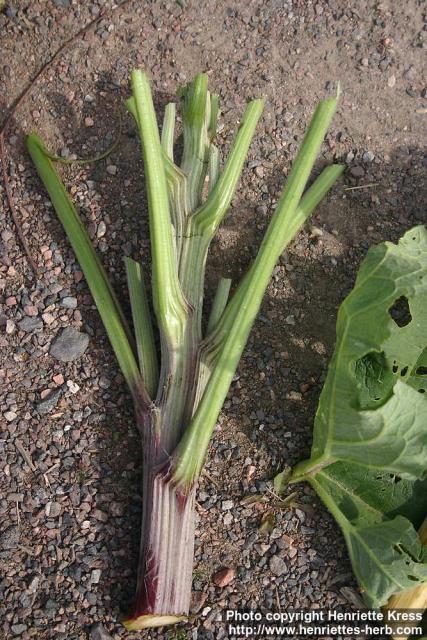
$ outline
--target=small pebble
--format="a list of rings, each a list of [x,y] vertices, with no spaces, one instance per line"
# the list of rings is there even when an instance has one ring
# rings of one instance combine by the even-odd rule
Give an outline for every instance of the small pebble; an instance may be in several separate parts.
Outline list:
[[[277,555],[273,555],[270,559],[269,563],[269,567],[271,571],[275,576],[279,577],[287,573],[288,568],[286,563],[281,557]]]
[[[93,569],[91,573],[91,577],[90,579],[92,584],[98,584],[100,580],[101,574],[101,570],[97,569]]]
[[[63,362],[69,362],[75,360],[83,355],[87,348],[89,343],[89,336],[86,334],[78,331],[72,327],[66,327],[59,336],[56,337],[50,346],[49,353],[53,358]]]
[[[61,511],[61,506],[59,503],[55,502],[49,502],[46,506],[46,515],[49,517],[54,518],[60,515]]]
[[[212,579],[214,583],[217,587],[223,588],[229,584],[234,580],[235,576],[235,571],[231,568],[226,568],[221,569],[214,574]]]
[[[101,221],[98,226],[97,231],[97,237],[100,238],[104,236],[106,232],[106,225],[104,221]]]
[[[20,623],[18,624],[12,625],[11,630],[12,628],[13,633],[17,635],[21,635],[25,632],[26,632],[28,628],[27,625],[23,624],[24,623]]]
[[[231,513],[229,512],[227,513],[226,513],[223,519],[224,525],[227,527],[231,525],[234,520],[234,519]]]
[[[61,299],[61,307],[67,308],[70,309],[74,309],[76,308],[78,303],[77,298],[71,296],[67,296]]]
[[[4,229],[1,233],[1,237],[4,242],[8,242],[9,240],[13,238],[14,234],[9,230],[8,229]]]
[[[91,627],[90,634],[90,640],[113,640],[112,636],[107,632],[102,624],[98,623],[96,623]]]
[[[362,158],[363,162],[368,163],[372,162],[374,160],[375,156],[372,151],[366,151],[365,153],[364,151]]]
[[[12,19],[16,17],[18,12],[18,7],[17,7],[14,5],[8,4],[8,6],[6,8],[5,13],[7,17]]]
[[[361,178],[365,175],[365,171],[364,168],[359,165],[357,166],[355,166],[350,169],[350,173],[353,177],[357,178]]]
[[[18,545],[20,538],[20,529],[16,526],[10,526],[4,531],[0,535],[0,548],[8,550],[13,549]]]
[[[79,385],[73,381],[72,380],[68,380],[67,382],[67,386],[71,393],[76,394],[80,389]]]
[[[38,403],[37,408],[38,413],[44,415],[48,413],[53,410],[62,394],[62,388],[57,388],[49,393],[49,395]]]
[[[316,237],[324,236],[323,235],[323,230],[315,226],[311,226],[310,229],[311,236]]]
[[[11,319],[7,319],[6,324],[5,330],[7,335],[11,335],[14,333],[15,329],[15,324]]]
[[[18,322],[18,326],[20,330],[24,331],[27,333],[41,329],[43,325],[42,319],[38,317],[26,317]]]
[[[34,317],[38,315],[38,310],[36,306],[32,305],[25,305],[24,307],[24,311],[27,316]]]

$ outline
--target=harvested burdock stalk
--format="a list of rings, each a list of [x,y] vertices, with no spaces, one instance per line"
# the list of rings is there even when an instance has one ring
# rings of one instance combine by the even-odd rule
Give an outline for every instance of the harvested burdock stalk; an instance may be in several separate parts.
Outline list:
[[[132,630],[175,623],[185,619],[189,610],[192,575],[194,531],[193,513],[196,488],[213,430],[275,265],[280,255],[344,169],[334,164],[323,170],[303,197],[303,192],[336,107],[337,98],[325,100],[318,105],[256,258],[245,276],[229,298],[230,281],[221,277],[206,326],[202,321],[205,267],[209,245],[230,205],[263,105],[259,99],[248,104],[227,160],[221,169],[219,149],[214,144],[219,113],[218,96],[209,94],[206,74],[199,74],[181,93],[184,147],[181,164],[177,166],[174,155],[175,103],[167,104],[160,137],[148,79],[143,72],[136,70],[131,76],[132,96],[126,103],[139,131],[144,161],[152,257],[152,304],[157,327],[153,328],[141,265],[126,257],[126,267],[133,322],[132,334],[101,263],[54,167],[54,159],[36,133],[28,137],[28,149],[80,263],[133,398],[137,425],[143,443],[143,513],[141,547],[136,598],[131,614],[124,621],[125,627]],[[154,337],[158,330],[160,347],[158,354]]]

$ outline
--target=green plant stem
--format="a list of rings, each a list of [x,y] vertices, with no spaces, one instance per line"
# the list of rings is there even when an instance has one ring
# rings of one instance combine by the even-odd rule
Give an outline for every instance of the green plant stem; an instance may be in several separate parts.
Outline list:
[[[73,248],[102,319],[123,374],[135,400],[141,407],[149,406],[151,401],[142,381],[138,366],[129,337],[130,333],[116,297],[110,283],[78,214],[68,195],[62,182],[45,150],[44,142],[33,132],[27,139],[27,146],[38,173],[46,189]]]
[[[137,262],[125,256],[125,262],[131,307],[140,368],[143,379],[147,390],[151,398],[155,398],[158,382],[158,364],[153,331],[149,307],[141,265]]]
[[[162,130],[161,137],[161,143],[164,150],[166,154],[173,163],[174,159],[174,133],[175,127],[176,107],[175,103],[168,103],[166,106],[165,111]]]
[[[337,98],[320,102],[313,117],[289,176],[288,180],[252,268],[250,282],[244,294],[238,311],[235,316],[233,324],[221,348],[217,362],[213,370],[195,414],[174,454],[175,481],[185,486],[191,486],[200,473],[213,430],[233,377],[251,328],[257,314],[266,288],[277,260],[283,250],[292,239],[295,229],[291,226],[291,234],[289,229],[321,145],[336,108]],[[221,181],[220,177],[217,188]]]
[[[334,164],[325,168],[301,199],[299,204],[292,219],[288,223],[288,236],[294,236],[310,216],[321,201],[345,170],[345,165]],[[212,336],[212,342],[220,344],[223,337],[227,335],[233,324],[235,316],[238,312],[243,299],[246,294],[247,288],[251,286],[251,274],[255,264],[252,264],[250,268],[239,284],[237,289],[225,310],[222,316],[221,321],[215,329],[215,335]],[[286,245],[283,245],[282,252],[286,249]],[[209,351],[213,350],[209,347]]]
[[[249,147],[255,131],[256,126],[263,109],[263,100],[256,100],[248,104],[224,169],[217,180],[205,203],[194,214],[189,217],[181,254],[180,269],[180,280],[186,297],[190,302],[194,310],[195,320],[199,339],[201,339],[201,312],[203,305],[203,292],[205,268],[207,254],[210,243],[229,206],[237,185]]]
[[[231,279],[223,278],[221,277],[219,281],[215,296],[212,305],[211,313],[210,314],[207,328],[207,332],[210,333],[220,319],[225,308],[227,304],[230,289],[232,280]]]
[[[233,145],[224,168],[206,202],[194,215],[194,223],[198,233],[202,233],[212,238],[219,226],[229,206],[242,170],[255,129],[263,109],[264,103],[262,99],[252,101],[248,104]]]
[[[181,168],[187,177],[187,206],[189,211],[193,211],[200,205],[208,160],[209,142],[207,127],[210,120],[210,95],[208,91],[208,79],[207,74],[198,74],[190,84],[183,90],[182,103],[184,138],[184,147]]]
[[[199,403],[211,372],[218,360],[222,345],[232,327],[237,314],[250,286],[253,264],[240,282],[232,298],[217,323],[200,346],[198,362],[199,371],[198,375],[199,379],[196,394]],[[322,171],[311,187],[307,191],[302,198],[289,227],[289,235],[295,234],[314,210],[345,169],[344,165],[331,165]]]
[[[131,78],[135,110],[139,129],[144,159],[150,226],[150,234],[152,251],[153,303],[162,339],[162,353],[167,357],[182,341],[187,313],[187,308],[182,293],[178,277],[173,236],[163,155],[149,83],[145,74],[139,70],[133,70]]]
[[[180,259],[182,251],[182,247],[185,224],[188,216],[187,207],[187,181],[186,177],[180,169],[172,162],[165,152],[163,158],[168,190],[171,215],[174,229],[176,256],[176,264],[178,269]]]
[[[218,148],[211,143],[209,152],[208,169],[209,182],[208,183],[208,193],[210,194],[214,188],[217,182],[219,177],[220,165],[220,161]]]

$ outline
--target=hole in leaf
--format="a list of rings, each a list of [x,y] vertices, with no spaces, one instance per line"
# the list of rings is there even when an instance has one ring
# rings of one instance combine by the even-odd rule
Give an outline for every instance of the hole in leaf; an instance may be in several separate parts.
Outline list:
[[[416,374],[421,376],[422,375],[427,375],[427,367],[423,366],[421,366],[416,369]]]
[[[417,582],[421,581],[416,577],[412,575],[408,575],[407,578],[412,581]]]
[[[396,484],[400,482],[401,482],[402,478],[398,476],[395,476],[393,482],[394,480],[394,484]]]
[[[355,365],[355,375],[359,392],[359,408],[366,409],[377,408],[379,402],[383,402],[389,398],[393,389],[394,377],[392,371],[386,359],[384,352],[377,352],[373,351],[368,353],[357,361]]]
[[[411,322],[412,318],[409,307],[408,299],[404,296],[399,297],[389,309],[389,313],[392,318],[399,327],[403,327],[408,325]]]
[[[411,563],[411,561],[416,563],[420,562],[420,558],[415,555],[414,555],[413,551],[401,543],[398,543],[394,545],[394,550],[400,554],[403,555],[405,554],[407,556],[404,560],[408,567]]]
[[[397,365],[393,365],[392,369],[393,373],[397,373],[398,371],[398,367]]]
[[[404,366],[406,367],[402,368],[400,375],[403,377],[406,376],[408,370],[408,366]]]
[[[419,393],[425,393],[425,389],[421,388],[417,391],[419,391]]]

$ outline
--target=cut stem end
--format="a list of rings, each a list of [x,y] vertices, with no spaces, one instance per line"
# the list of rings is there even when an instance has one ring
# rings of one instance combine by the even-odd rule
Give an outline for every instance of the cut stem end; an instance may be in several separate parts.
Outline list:
[[[164,614],[165,615],[157,615],[148,614],[139,616],[136,618],[125,618],[122,622],[123,626],[129,631],[136,631],[144,629],[151,628],[173,625],[178,623],[187,621],[188,617],[184,615],[180,616]]]

